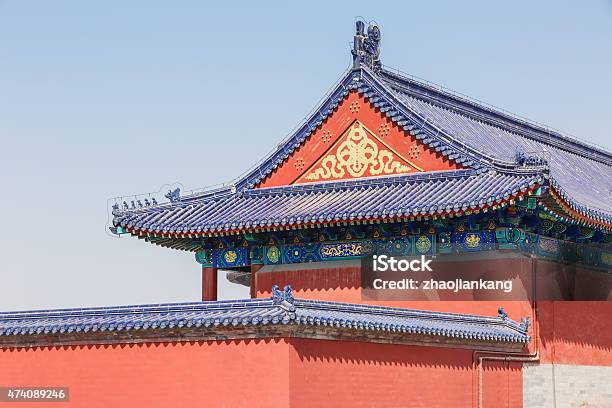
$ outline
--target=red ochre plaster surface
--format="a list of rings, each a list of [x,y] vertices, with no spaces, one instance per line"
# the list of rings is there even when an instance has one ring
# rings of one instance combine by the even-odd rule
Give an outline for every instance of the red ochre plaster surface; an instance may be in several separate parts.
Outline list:
[[[523,407],[522,394],[522,363],[515,362],[485,361],[483,366],[482,387],[482,399],[483,407]]]
[[[319,269],[279,271],[259,273],[257,277],[257,297],[269,297],[271,285],[276,284],[281,287],[290,283],[295,297],[332,301],[375,304],[385,306],[481,315],[497,316],[498,307],[502,306],[511,319],[519,321],[524,317],[529,317],[533,323],[529,331],[532,337],[538,336],[541,363],[612,366],[612,301],[592,302],[566,301],[538,301],[535,315],[530,301],[502,300],[451,301],[419,301],[409,300],[379,301],[363,298],[360,286],[360,266],[338,267]],[[476,265],[484,271],[503,267],[521,270],[531,266],[525,264],[525,259],[509,260],[498,260],[480,261]],[[559,266],[549,262],[539,260],[535,266],[537,275],[542,276]],[[531,341],[528,352],[533,352],[537,341]]]
[[[19,403],[20,407],[60,406],[83,407],[255,407],[274,406],[311,407],[324,406],[347,407],[379,406],[384,407],[469,407],[473,401],[474,369],[471,350],[304,339],[276,339],[214,342],[196,342],[103,346],[84,346],[23,349],[4,349],[0,351],[0,384],[20,386],[64,386],[70,388],[70,402],[41,404]],[[521,386],[516,380],[516,368],[500,367],[490,371],[495,376],[491,380],[485,364],[484,395],[492,393],[499,406],[515,406],[511,401],[521,401]]]
[[[149,344],[83,346],[29,349],[0,349],[0,384],[4,386],[47,386],[70,387],[70,403],[48,403],[49,407],[130,407],[156,407],[287,406],[289,401],[288,343],[284,339],[208,342],[185,342]],[[24,403],[0,403],[0,406],[21,407],[39,407],[43,405]]]
[[[295,339],[293,343],[294,347],[290,355],[291,370],[290,375],[291,392],[290,397],[291,405],[297,407],[335,406],[340,407],[472,407],[473,380],[472,353],[466,350],[376,344],[342,343],[327,341],[305,340]],[[521,398],[521,388],[513,391],[520,393],[516,398]]]
[[[538,302],[538,310],[540,326],[541,349],[541,362],[574,365],[589,365],[612,366],[612,301],[603,302]]]

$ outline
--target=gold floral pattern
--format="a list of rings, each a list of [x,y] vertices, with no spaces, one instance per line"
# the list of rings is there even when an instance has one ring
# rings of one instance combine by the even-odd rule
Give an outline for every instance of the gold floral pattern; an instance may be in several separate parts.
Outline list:
[[[420,150],[419,147],[415,146],[411,146],[409,149],[408,154],[409,158],[414,159],[418,158],[420,154]]]
[[[237,254],[236,252],[232,250],[229,250],[225,252],[224,257],[225,261],[229,264],[231,264],[235,262],[237,258]]]
[[[311,181],[326,179],[337,179],[349,176],[354,178],[363,176],[367,172],[372,176],[409,173],[416,169],[421,170],[415,166],[411,167],[405,160],[389,149],[385,149],[386,145],[379,146],[378,140],[360,121],[355,121],[344,133],[335,146],[332,147],[332,152],[323,157],[317,165],[304,175],[304,179]]]
[[[371,244],[365,243],[341,243],[335,244],[323,245],[320,252],[323,257],[329,257],[331,258],[336,257],[357,256],[365,254],[372,250]]]
[[[477,248],[480,244],[481,239],[479,235],[477,234],[466,234],[464,242],[466,247],[471,248]]]
[[[384,123],[382,124],[381,124],[378,130],[380,136],[382,137],[387,136],[390,130],[390,127],[388,123]]]

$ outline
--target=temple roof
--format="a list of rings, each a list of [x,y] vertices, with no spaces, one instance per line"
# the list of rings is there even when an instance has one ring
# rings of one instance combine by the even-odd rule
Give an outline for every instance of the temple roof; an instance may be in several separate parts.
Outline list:
[[[146,332],[158,338],[168,338],[170,334],[180,337],[180,329],[191,330],[190,338],[197,337],[197,330],[210,334],[225,328],[241,328],[275,326],[311,328],[315,330],[329,328],[339,331],[388,333],[401,343],[400,337],[433,337],[450,340],[493,343],[527,343],[530,339],[527,333],[528,324],[526,319],[523,323],[512,322],[501,309],[498,317],[493,317],[425,311],[366,305],[298,299],[292,297],[290,286],[283,291],[273,287],[273,297],[268,298],[227,301],[161,304],[149,305],[51,310],[0,313],[0,345],[59,344],[86,340],[88,335],[100,335],[111,337],[125,334],[137,339],[139,332]],[[299,332],[294,330],[291,335],[300,337]]]
[[[547,208],[569,222],[612,230],[612,154],[605,150],[450,92],[382,67],[377,55],[362,51],[353,68],[346,73],[310,117],[272,153],[229,187],[181,197],[177,191],[167,196],[171,203],[128,207],[127,203],[114,206],[113,231],[168,238],[174,233],[207,236],[221,232],[247,230],[262,227],[373,218],[387,214],[421,215],[442,214],[443,210],[472,209],[493,205],[502,206],[518,195],[530,194],[532,188],[543,186]],[[410,161],[410,157],[385,144],[382,127],[378,137],[372,130],[373,150],[386,148],[396,170],[378,176],[346,181],[313,179],[311,163],[300,163],[296,153],[310,142],[309,152],[322,150],[323,127],[335,116],[350,115],[356,102],[366,104],[369,110],[385,120],[420,152],[431,155],[433,170],[447,164],[446,171],[424,170]],[[266,183],[280,171],[290,172],[288,185],[266,188]],[[305,172],[294,178],[295,168],[311,172],[307,178]],[[324,154],[316,160],[337,159]],[[353,98],[350,107],[346,106],[348,98]]]
[[[418,173],[413,175],[351,181],[254,189],[233,192],[229,190],[195,198],[188,198],[178,203],[136,210],[121,214],[115,220],[116,225],[129,230],[143,230],[162,233],[211,234],[222,232],[251,230],[270,227],[305,225],[317,223],[442,214],[460,210],[481,209],[516,196],[543,183],[545,178],[538,174],[510,174],[506,172],[478,173],[473,170],[460,170],[452,172]]]

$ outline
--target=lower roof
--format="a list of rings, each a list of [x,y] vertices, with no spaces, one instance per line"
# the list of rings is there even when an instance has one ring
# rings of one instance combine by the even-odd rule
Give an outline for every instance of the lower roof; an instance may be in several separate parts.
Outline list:
[[[335,222],[457,213],[499,205],[542,184],[546,175],[537,173],[478,172],[474,170],[459,170],[359,180],[347,182],[333,182],[238,191],[227,191],[199,197],[186,197],[182,200],[162,205],[125,210],[114,209],[114,227],[120,227],[132,233],[144,233],[156,235],[184,234],[208,236],[229,232],[256,230],[260,228],[288,227]]]
[[[300,338],[300,330],[314,334],[331,328],[345,339],[351,334],[363,339],[372,333],[380,340],[387,337],[400,344],[403,339],[434,338],[436,342],[475,344],[514,344],[521,347],[529,342],[527,319],[520,324],[509,319],[501,309],[498,317],[492,317],[405,309],[377,306],[298,299],[294,299],[289,285],[282,291],[275,286],[271,298],[208,302],[180,303],[148,305],[14,312],[0,313],[0,346],[50,345],[77,342],[96,343],[88,335],[98,340],[109,338],[120,339],[122,335],[129,335],[131,340],[138,337],[139,333],[147,333],[150,340],[175,336],[180,338],[182,331],[190,331],[190,338],[198,337],[198,331],[219,334],[225,329],[246,330],[254,328],[277,327],[299,329],[290,331],[292,336]]]

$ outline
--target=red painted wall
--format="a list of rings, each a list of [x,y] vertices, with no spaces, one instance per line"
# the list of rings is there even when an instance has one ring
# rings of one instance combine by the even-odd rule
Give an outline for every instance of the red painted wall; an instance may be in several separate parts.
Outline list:
[[[482,384],[482,402],[484,407],[506,408],[523,406],[522,395],[522,363],[515,362],[485,361],[483,365]]]
[[[257,297],[269,297],[272,285],[276,284],[282,287],[288,284],[292,286],[295,297],[320,300],[370,304],[426,310],[452,312],[494,316],[498,315],[498,308],[501,304],[511,318],[518,321],[523,317],[531,315],[531,304],[527,301],[502,301],[498,300],[458,301],[401,300],[385,301],[379,301],[362,297],[360,277],[360,266],[350,262],[346,263],[341,261],[323,269],[283,270],[268,271],[264,269],[258,272],[256,283],[257,287]],[[502,268],[525,269],[525,260],[492,259],[469,265],[481,269],[476,273],[481,273]],[[448,264],[451,269],[456,267],[452,264]]]
[[[541,352],[541,362],[578,365],[591,365],[612,366],[612,302],[538,302],[538,309],[540,326]]]
[[[502,305],[512,320],[520,321],[522,317],[529,317],[539,327],[538,338],[542,363],[549,363],[612,366],[612,301],[592,302],[568,301],[537,301],[537,317],[533,312],[531,303],[527,301],[499,300],[457,301],[379,301],[363,299],[361,295],[359,266],[342,266],[343,262],[336,262],[337,266],[324,269],[311,269],[267,272],[259,273],[257,279],[257,297],[269,297],[272,284],[284,285],[291,284],[294,290],[294,296],[310,299],[329,300],[356,303],[364,303],[427,310],[496,316],[498,307]],[[549,261],[542,260],[534,261],[522,259],[506,260],[479,261],[478,267],[485,271],[503,267],[519,270],[531,267],[531,262],[535,262],[534,266],[539,282],[535,284],[542,291],[544,287],[543,281],[550,272],[558,270],[559,265]],[[553,296],[562,290],[550,289],[548,284],[548,296]],[[532,341],[528,350],[533,353],[536,342]],[[532,325],[530,335],[535,336],[534,325]],[[581,274],[576,281],[583,279]]]
[[[474,372],[471,350],[302,339],[277,339],[215,342],[195,342],[104,346],[100,345],[27,349],[0,349],[0,384],[8,386],[66,386],[70,388],[70,403],[61,406],[81,407],[192,407],[196,406],[261,407],[278,406],[307,407],[320,406],[357,407],[386,406],[469,407],[474,400]],[[513,401],[521,401],[521,386],[516,384],[516,369],[500,368],[495,370],[493,377],[486,369],[483,380],[485,396],[494,395],[495,404],[486,406],[514,406]],[[19,403],[21,407],[40,407],[44,404]],[[56,403],[48,403],[51,408],[61,405]]]
[[[291,405],[297,407],[329,406],[344,407],[399,407],[472,407],[473,368],[471,351],[409,346],[401,346],[377,344],[341,343],[326,341],[302,340],[293,340],[294,348],[290,356],[290,395]]]
[[[360,276],[360,268],[356,266],[344,267],[340,261],[337,266],[320,269],[288,270],[268,271],[258,271],[256,280],[257,292],[257,297],[270,297],[272,285],[276,284],[282,287],[288,284],[292,286],[295,297],[301,297],[306,299],[327,300],[355,303],[361,303]]]
[[[537,301],[537,308],[539,328],[540,352],[541,363],[612,366],[612,301],[606,301]],[[577,295],[589,291],[605,290],[608,296],[612,296],[609,285],[610,280],[597,280],[604,274],[573,266],[565,266],[566,279],[574,280],[573,289]],[[544,260],[539,260],[535,263],[538,279],[542,280],[560,268],[558,264]],[[561,295],[566,287],[565,282],[557,277],[556,280],[561,280],[559,287],[553,287],[547,295],[549,299],[556,295]],[[538,287],[545,287],[541,283]]]
[[[5,386],[66,386],[70,388],[70,406],[93,408],[147,407],[242,406],[287,406],[289,402],[289,369],[288,362],[289,344],[283,339],[276,340],[171,343],[103,346],[84,346],[28,349],[0,349],[0,385]],[[0,406],[41,407],[41,403],[0,403]],[[50,407],[66,406],[66,404],[50,403]]]

